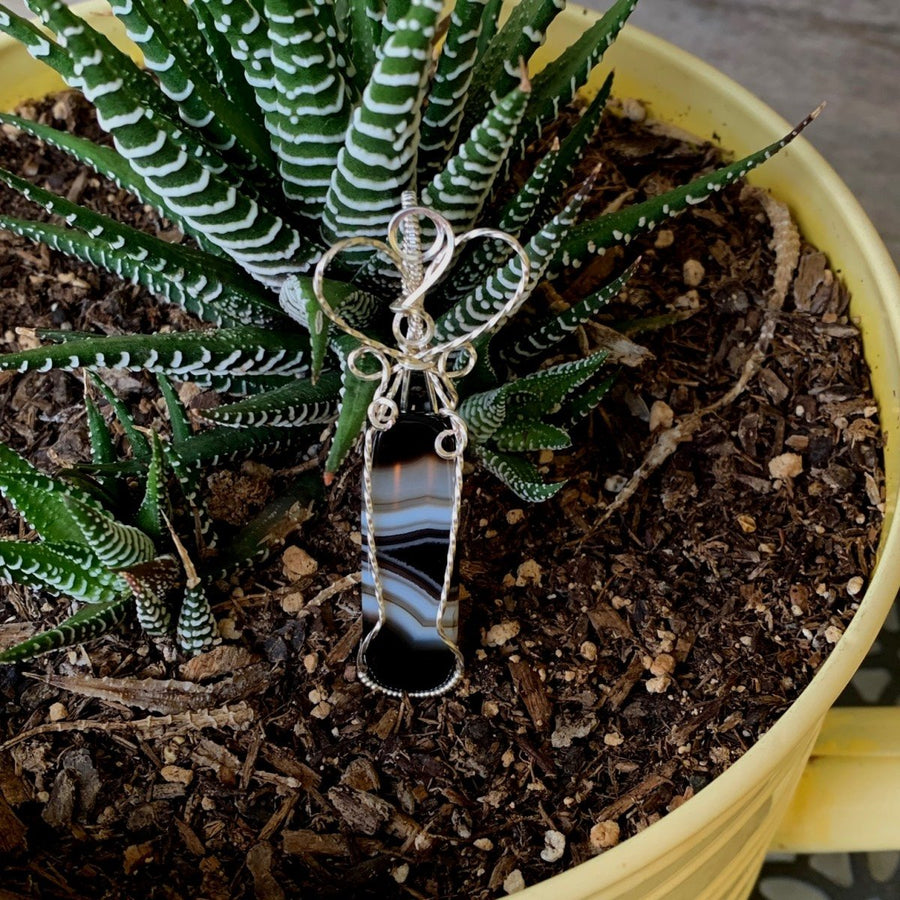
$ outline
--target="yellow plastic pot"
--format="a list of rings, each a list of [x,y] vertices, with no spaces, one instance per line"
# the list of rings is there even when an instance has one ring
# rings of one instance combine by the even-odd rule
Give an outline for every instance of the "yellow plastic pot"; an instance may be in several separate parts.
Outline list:
[[[860,321],[886,439],[886,516],[877,565],[856,616],[824,666],[794,704],[748,753],[690,801],[616,848],[521,893],[523,900],[574,898],[648,900],[730,900],[749,896],[767,848],[804,851],[900,849],[900,818],[896,814],[896,798],[900,796],[900,709],[829,710],[876,638],[900,585],[900,528],[896,514],[900,470],[900,279],[879,237],[848,189],[812,147],[801,138],[750,176],[790,205],[806,237],[826,252],[852,293],[851,314]],[[791,127],[752,95],[709,66],[664,41],[627,27],[601,67],[616,69],[616,94],[648,100],[651,114],[704,137],[719,136],[723,146],[741,155],[779,138]],[[0,108],[58,88],[57,78],[9,40],[0,40]],[[545,59],[574,41],[597,15],[571,6],[551,28]],[[122,29],[99,2],[80,7],[92,24],[122,41]]]

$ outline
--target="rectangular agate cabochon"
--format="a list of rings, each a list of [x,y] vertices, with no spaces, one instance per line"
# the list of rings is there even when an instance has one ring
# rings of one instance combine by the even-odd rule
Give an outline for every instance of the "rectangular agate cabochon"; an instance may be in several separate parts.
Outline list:
[[[437,415],[420,412],[402,412],[391,428],[375,436],[371,482],[376,553],[383,589],[385,622],[364,650],[368,679],[389,693],[436,694],[455,677],[457,657],[439,635],[436,624],[450,545],[456,462],[439,457],[435,451],[435,439],[449,424]],[[363,510],[362,610],[365,636],[378,623],[379,610],[369,558],[366,516]],[[458,601],[454,594],[446,605],[442,621],[445,635],[455,644],[458,638]]]

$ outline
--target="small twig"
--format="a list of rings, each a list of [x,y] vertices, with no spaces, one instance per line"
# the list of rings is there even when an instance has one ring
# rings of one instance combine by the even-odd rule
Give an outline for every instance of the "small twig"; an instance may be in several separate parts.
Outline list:
[[[623,488],[606,508],[591,530],[582,538],[582,542],[630,500],[643,482],[673,454],[681,443],[690,439],[700,426],[705,417],[730,405],[742,394],[762,366],[774,335],[778,313],[782,308],[793,280],[799,258],[800,244],[799,234],[787,206],[763,191],[754,191],[769,218],[773,231],[771,246],[776,255],[776,265],[766,311],[757,341],[735,384],[715,402],[686,416],[674,426],[660,433],[655,442]]]
[[[361,573],[355,572],[343,577],[321,590],[303,606],[303,609],[299,611],[298,617],[302,617],[326,601],[352,587],[360,583],[361,579]]]
[[[136,730],[150,733],[171,734],[173,730],[183,730],[228,727],[243,730],[255,717],[251,707],[243,701],[233,705],[211,710],[188,711],[160,716],[151,716],[136,720],[104,722],[93,720],[64,721],[40,725],[19,734],[0,745],[1,752],[25,741],[47,734],[74,731],[99,730],[105,732],[127,731]]]

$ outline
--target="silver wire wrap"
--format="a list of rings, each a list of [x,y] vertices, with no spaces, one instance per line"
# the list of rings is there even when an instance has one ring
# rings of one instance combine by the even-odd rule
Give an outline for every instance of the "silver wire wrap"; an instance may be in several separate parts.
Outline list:
[[[346,358],[350,373],[363,380],[380,382],[366,413],[369,421],[364,440],[363,490],[368,538],[368,553],[378,610],[378,621],[361,643],[357,655],[358,677],[369,687],[398,697],[403,695],[374,681],[368,674],[365,652],[387,618],[376,548],[372,476],[375,435],[393,427],[405,403],[411,372],[423,373],[434,413],[448,421],[450,426],[435,437],[435,453],[442,459],[456,461],[448,555],[436,618],[436,632],[456,658],[455,671],[446,682],[433,690],[418,692],[412,696],[437,696],[453,688],[463,674],[464,660],[457,643],[444,632],[443,620],[450,595],[460,516],[464,453],[468,439],[465,422],[457,413],[458,395],[453,382],[471,372],[477,360],[473,342],[515,313],[527,295],[531,261],[515,237],[493,228],[479,228],[456,237],[450,223],[435,211],[416,205],[415,192],[405,191],[402,197],[403,208],[390,219],[386,243],[369,237],[348,238],[335,244],[320,258],[313,275],[313,291],[327,319],[361,343]],[[424,307],[425,294],[439,281],[461,246],[476,238],[496,239],[509,244],[521,262],[522,270],[514,293],[502,307],[472,331],[434,346],[435,323]],[[392,260],[401,274],[402,294],[389,308],[394,314],[392,329],[397,346],[390,348],[353,327],[329,303],[323,291],[324,274],[332,259],[344,250],[362,246],[380,250]],[[423,249],[420,218],[428,219],[436,232],[430,247]],[[378,371],[364,371],[360,366],[361,357],[369,354],[378,364]]]

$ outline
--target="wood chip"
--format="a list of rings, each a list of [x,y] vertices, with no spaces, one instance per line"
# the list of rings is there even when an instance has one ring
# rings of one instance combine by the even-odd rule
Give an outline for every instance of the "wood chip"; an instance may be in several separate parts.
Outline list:
[[[522,660],[515,661],[509,660],[509,670],[519,696],[522,700],[531,719],[538,730],[546,730],[552,716],[552,705],[545,685],[532,665]]]

